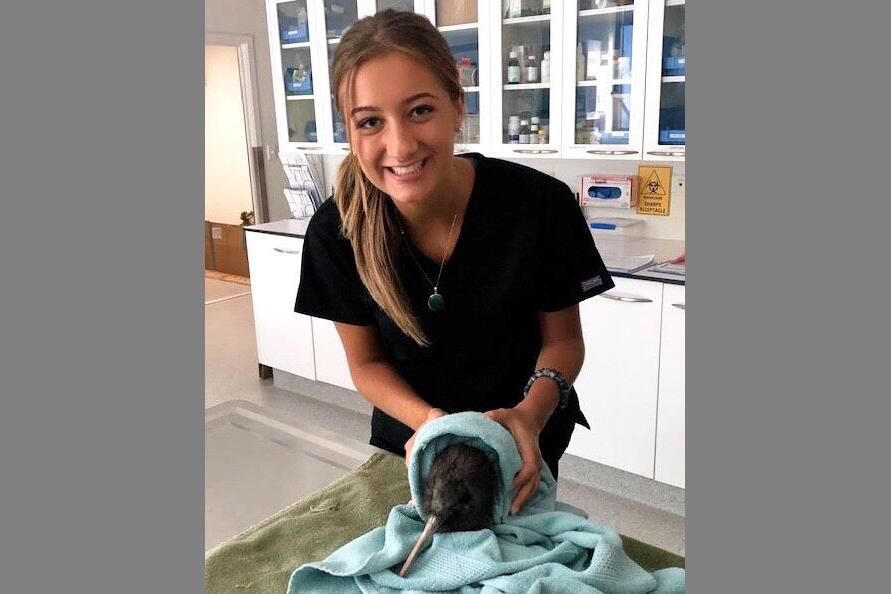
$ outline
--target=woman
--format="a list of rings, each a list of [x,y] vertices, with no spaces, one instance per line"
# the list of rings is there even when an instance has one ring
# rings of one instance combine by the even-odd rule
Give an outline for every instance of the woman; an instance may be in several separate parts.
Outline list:
[[[515,514],[535,492],[543,458],[555,476],[576,422],[588,426],[571,385],[583,364],[584,350],[577,303],[614,286],[594,245],[582,213],[567,185],[531,168],[477,154],[454,156],[454,141],[464,114],[464,94],[448,44],[427,19],[414,13],[386,10],[352,25],[338,44],[332,69],[338,111],[344,115],[351,151],[339,167],[333,197],[323,204],[310,221],[305,238],[301,280],[295,311],[334,321],[343,344],[353,380],[359,392],[374,405],[371,444],[410,458],[415,432],[428,420],[456,411],[480,410],[512,431],[524,464],[513,484],[516,494],[510,511]]]

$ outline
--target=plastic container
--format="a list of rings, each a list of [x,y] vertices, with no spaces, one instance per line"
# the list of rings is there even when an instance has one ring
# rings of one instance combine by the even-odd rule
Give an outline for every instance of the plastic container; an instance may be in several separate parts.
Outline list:
[[[641,237],[643,233],[644,224],[642,220],[620,217],[598,217],[589,220],[589,224],[592,234],[598,237],[624,239]]]

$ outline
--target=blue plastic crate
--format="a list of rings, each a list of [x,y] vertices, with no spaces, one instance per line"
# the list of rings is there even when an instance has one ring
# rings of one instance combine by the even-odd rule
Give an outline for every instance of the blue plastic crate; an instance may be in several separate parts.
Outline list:
[[[676,57],[667,57],[663,58],[663,76],[685,76],[685,56],[678,56]]]
[[[305,19],[301,24],[297,17],[289,16],[280,16],[279,23],[280,36],[283,43],[290,43],[305,42],[309,40],[308,28],[308,24]]]
[[[678,130],[667,129],[659,131],[659,144],[664,145],[685,145],[685,130]]]
[[[308,72],[301,83],[297,83],[293,82],[293,76],[294,68],[288,68],[286,72],[285,81],[285,88],[287,93],[292,94],[312,94],[312,86],[311,73]]]

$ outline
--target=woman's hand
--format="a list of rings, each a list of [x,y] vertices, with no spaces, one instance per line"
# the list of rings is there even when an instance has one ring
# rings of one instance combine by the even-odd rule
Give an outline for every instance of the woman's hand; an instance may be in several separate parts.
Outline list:
[[[405,465],[407,469],[410,463],[412,451],[413,451],[415,440],[418,432],[424,424],[434,419],[446,416],[447,413],[440,409],[436,408],[431,408],[427,415],[425,420],[418,427],[413,435],[404,445],[405,451]]]
[[[519,407],[503,408],[487,411],[484,415],[498,422],[511,432],[517,445],[523,464],[522,468],[515,476],[512,484],[512,488],[516,494],[509,511],[511,515],[516,514],[535,493],[538,486],[542,462],[539,444],[539,435],[541,430],[535,418],[524,409]]]

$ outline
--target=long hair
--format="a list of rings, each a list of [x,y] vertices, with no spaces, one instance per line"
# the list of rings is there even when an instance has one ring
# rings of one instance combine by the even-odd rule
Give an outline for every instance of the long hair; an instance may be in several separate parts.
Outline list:
[[[357,156],[351,151],[338,167],[333,198],[340,213],[344,235],[351,243],[359,275],[374,300],[402,331],[422,346],[430,345],[397,274],[396,261],[397,248],[401,242],[396,209],[388,195],[373,185],[361,169]],[[463,94],[454,60],[447,42],[427,18],[418,14],[388,9],[358,21],[345,32],[336,48],[332,68],[332,87],[335,91],[337,110],[344,116],[347,132],[352,138],[348,104],[356,71],[363,63],[394,51],[401,51],[430,68],[452,100],[462,98]]]

